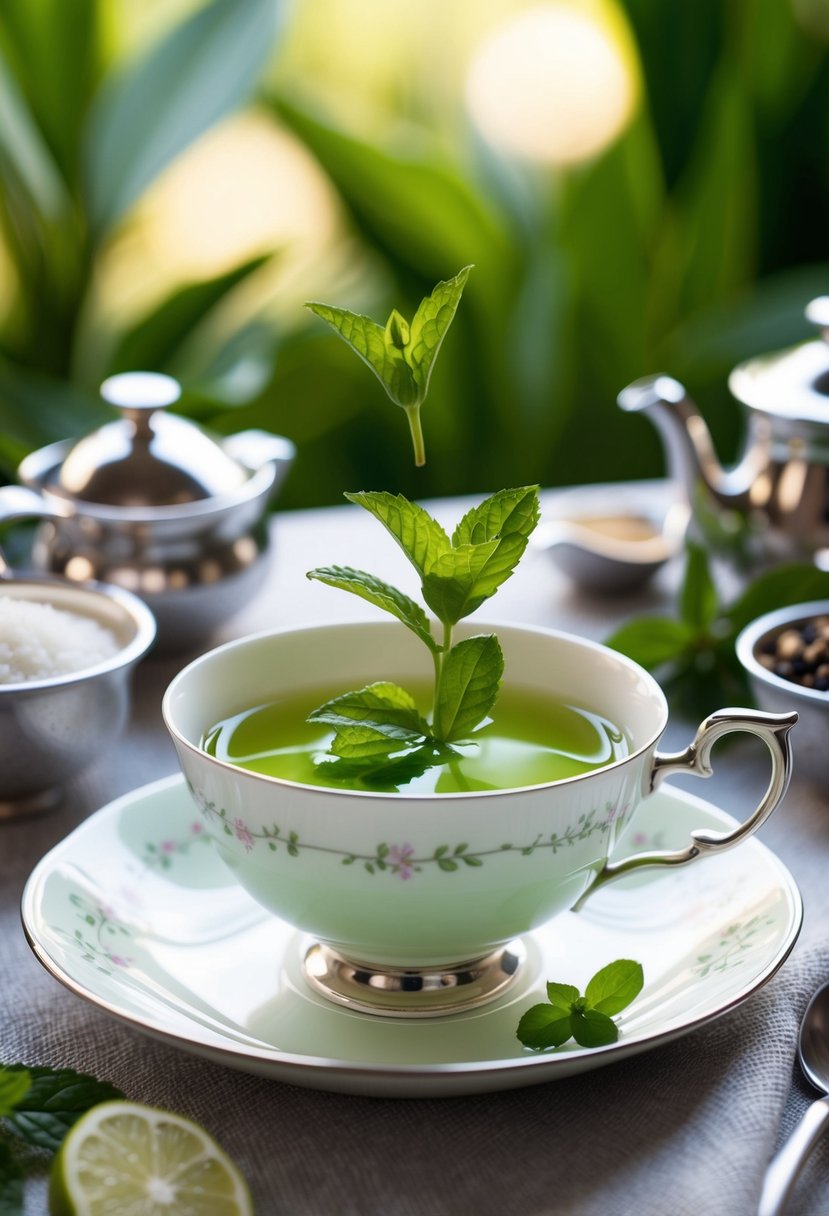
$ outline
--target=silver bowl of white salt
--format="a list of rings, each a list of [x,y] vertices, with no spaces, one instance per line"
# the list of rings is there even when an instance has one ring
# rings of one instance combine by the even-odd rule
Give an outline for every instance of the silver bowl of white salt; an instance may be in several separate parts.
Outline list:
[[[104,584],[73,584],[56,578],[0,578],[0,819],[57,804],[67,781],[104,753],[122,731],[129,712],[132,669],[153,643],[156,631],[154,618],[143,602],[129,592]]]

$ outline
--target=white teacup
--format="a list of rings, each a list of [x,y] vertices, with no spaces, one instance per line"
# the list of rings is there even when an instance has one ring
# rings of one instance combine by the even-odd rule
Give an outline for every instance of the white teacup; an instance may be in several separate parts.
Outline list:
[[[453,794],[396,794],[310,786],[257,774],[216,758],[201,747],[205,734],[219,721],[288,693],[330,687],[331,695],[378,680],[417,681],[429,675],[423,644],[397,623],[377,621],[275,631],[230,642],[196,659],[175,677],[164,696],[163,713],[189,786],[219,853],[256,901],[318,941],[305,958],[310,983],[338,1002],[395,1016],[430,1015],[485,1002],[501,992],[518,970],[523,952],[518,939],[614,877],[643,866],[677,866],[737,844],[757,829],[783,797],[791,773],[788,733],[798,716],[729,708],[709,716],[686,751],[670,756],[656,750],[668,718],[667,702],[657,682],[633,661],[604,646],[563,633],[536,628],[468,623],[457,636],[496,631],[505,655],[505,682],[591,709],[623,728],[629,740],[628,756],[572,778],[521,788]],[[756,810],[730,832],[696,831],[683,850],[608,860],[639,804],[667,774],[681,772],[709,776],[712,744],[731,731],[746,731],[764,740],[771,754],[771,782]]]

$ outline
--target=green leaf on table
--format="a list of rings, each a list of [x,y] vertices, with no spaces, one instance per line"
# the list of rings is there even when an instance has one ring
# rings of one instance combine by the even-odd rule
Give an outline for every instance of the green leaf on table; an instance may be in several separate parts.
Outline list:
[[[685,573],[679,599],[679,607],[681,620],[696,631],[708,631],[717,617],[719,607],[719,599],[710,571],[707,555],[703,546],[689,541],[686,546],[687,560]]]
[[[500,536],[516,533],[528,539],[540,519],[540,509],[538,497],[539,486],[530,486],[499,491],[466,513],[456,528],[452,536],[453,547],[487,542]]]
[[[525,1046],[537,1049],[562,1046],[572,1035],[570,1010],[565,1011],[559,1007],[545,1004],[539,1004],[532,1007],[524,1013],[519,1022],[517,1036]]]
[[[115,1086],[67,1068],[30,1067],[26,1069],[14,1065],[6,1067],[5,1072],[26,1071],[31,1079],[30,1088],[7,1117],[6,1126],[27,1143],[50,1150],[58,1148],[68,1130],[85,1111],[100,1102],[125,1096]]]
[[[434,716],[433,731],[436,738],[444,742],[452,742],[467,738],[488,714],[497,696],[504,668],[503,654],[496,635],[480,635],[463,640],[452,647],[444,659]]]
[[[611,1018],[595,1009],[588,1008],[583,1011],[579,1010],[573,1012],[571,1016],[571,1024],[572,1034],[579,1046],[591,1048],[603,1046],[616,1042],[618,1038],[618,1028]]]
[[[352,593],[396,617],[434,652],[439,648],[432,635],[426,614],[419,604],[393,586],[373,575],[350,567],[331,566],[312,569],[305,577]]]
[[[24,1210],[24,1171],[20,1163],[16,1161],[8,1144],[0,1141],[0,1216],[23,1216]]]
[[[735,636],[740,630],[757,617],[771,610],[809,601],[829,598],[829,571],[821,570],[815,564],[793,563],[779,566],[753,580],[737,599],[723,611]]]
[[[450,540],[441,525],[420,506],[409,501],[401,495],[394,495],[384,491],[346,492],[346,499],[366,509],[385,526],[415,567],[422,578],[440,555],[451,550]]]
[[[338,728],[368,727],[399,743],[411,743],[429,736],[430,727],[418,710],[414,699],[406,690],[390,682],[377,682],[361,689],[348,692],[332,699],[311,712],[308,717],[309,722],[326,724]]]
[[[31,1088],[31,1077],[26,1069],[10,1069],[0,1065],[0,1117],[6,1117],[12,1113],[18,1104],[25,1096]]]
[[[619,1013],[631,1003],[642,989],[644,980],[641,964],[628,960],[617,960],[599,970],[588,983],[583,997],[575,986],[553,982],[547,984],[548,1003],[532,1006],[519,1021],[517,1036],[524,1045],[537,1050],[561,1046],[573,1037],[580,1046],[590,1048],[605,1046],[617,1041],[620,1031],[610,1015]]]
[[[617,960],[598,971],[589,982],[585,991],[585,997],[590,1007],[605,1015],[616,1015],[630,1004],[641,991],[644,983],[643,969],[640,963],[630,960]]]
[[[681,656],[693,640],[694,633],[685,622],[665,617],[643,617],[628,622],[604,640],[606,645],[626,655],[647,669],[652,670]]]
[[[480,544],[465,544],[441,554],[432,563],[423,579],[423,593],[425,601],[442,622],[453,624],[477,610],[512,574],[527,546],[527,539],[519,533],[511,533]]]

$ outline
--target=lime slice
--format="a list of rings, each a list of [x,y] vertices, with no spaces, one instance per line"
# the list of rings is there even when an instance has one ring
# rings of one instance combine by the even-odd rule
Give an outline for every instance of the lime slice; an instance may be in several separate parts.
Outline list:
[[[200,1126],[175,1114],[126,1101],[108,1101],[94,1106],[70,1129],[55,1158],[50,1175],[49,1210],[52,1216],[252,1216],[253,1208],[247,1185],[232,1161]]]

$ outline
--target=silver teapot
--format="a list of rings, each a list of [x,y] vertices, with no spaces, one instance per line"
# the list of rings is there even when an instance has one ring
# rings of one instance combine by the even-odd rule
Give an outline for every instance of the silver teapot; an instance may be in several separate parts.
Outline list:
[[[822,337],[783,351],[752,359],[735,367],[729,378],[729,389],[747,410],[748,424],[743,456],[732,469],[723,469],[717,459],[706,423],[680,383],[666,375],[649,376],[626,386],[617,399],[623,410],[644,412],[658,428],[666,448],[669,475],[685,489],[697,530],[717,549],[748,569],[788,560],[811,560],[829,569],[829,306],[829,297],[821,297],[808,304],[805,316],[822,330]]]
[[[155,373],[132,372],[110,377],[101,388],[102,396],[121,416],[81,440],[57,442],[27,455],[18,468],[19,485],[0,487],[0,522],[39,518],[32,549],[33,568],[79,582],[95,580],[126,588],[144,600],[157,619],[159,647],[177,651],[195,646],[250,600],[264,580],[268,550],[267,508],[293,458],[294,446],[288,439],[261,431],[246,431],[217,442],[190,421],[164,411],[180,397],[180,387],[173,378]]]

